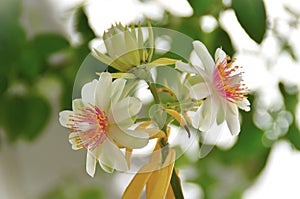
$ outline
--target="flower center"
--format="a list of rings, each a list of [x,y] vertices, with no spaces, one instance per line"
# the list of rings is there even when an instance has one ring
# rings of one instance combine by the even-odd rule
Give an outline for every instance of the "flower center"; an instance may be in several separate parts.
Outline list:
[[[237,103],[243,100],[247,94],[248,93],[248,89],[245,84],[242,84],[243,80],[242,76],[243,72],[238,72],[237,70],[241,67],[237,66],[232,66],[235,60],[230,61],[229,57],[226,58],[228,59],[223,59],[218,65],[215,69],[213,75],[214,75],[213,79],[213,83],[217,92],[219,93],[222,98],[227,100],[228,101],[233,103]]]
[[[100,110],[98,107],[94,106],[91,105],[90,107],[86,107],[80,110],[80,113],[74,115],[71,119],[74,123],[75,124],[71,126],[72,132],[74,132],[78,134],[74,137],[71,138],[74,139],[75,137],[75,143],[77,146],[77,148],[88,148],[91,150],[95,149],[98,145],[103,143],[105,140],[107,135],[108,125],[108,118],[105,112]]]

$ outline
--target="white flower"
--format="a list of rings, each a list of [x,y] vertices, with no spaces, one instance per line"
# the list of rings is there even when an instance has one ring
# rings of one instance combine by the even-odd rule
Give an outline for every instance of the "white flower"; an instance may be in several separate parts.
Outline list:
[[[141,108],[142,104],[140,100],[134,97],[124,97],[123,90],[125,86],[126,80],[122,79],[118,79],[113,82],[110,73],[101,73],[99,80],[94,80],[84,85],[82,89],[82,99],[75,99],[72,104],[73,108],[73,111],[63,111],[58,115],[60,116],[59,120],[61,125],[70,129],[69,140],[74,150],[85,148],[87,149],[87,155],[86,170],[89,175],[93,177],[95,173],[96,163],[98,160],[101,167],[107,172],[111,172],[115,169],[121,171],[125,171],[129,169],[124,155],[120,150],[118,146],[130,148],[140,148],[144,146],[148,143],[148,134],[143,132],[138,132],[128,129],[134,122],[133,117],[137,115]]]
[[[245,96],[247,95],[248,89],[243,83],[242,74],[239,70],[239,66],[233,66],[234,61],[230,62],[228,57],[222,49],[218,48],[215,53],[215,61],[213,60],[204,44],[199,41],[194,41],[193,44],[195,52],[202,62],[203,66],[188,64],[181,62],[176,62],[176,68],[184,72],[195,74],[196,75],[191,77],[198,80],[189,88],[191,98],[198,100],[204,100],[201,106],[197,110],[196,112],[189,112],[193,127],[205,132],[209,130],[215,121],[219,124],[225,121],[232,135],[236,135],[240,132],[240,128],[238,108],[248,111],[250,110],[249,103]]]

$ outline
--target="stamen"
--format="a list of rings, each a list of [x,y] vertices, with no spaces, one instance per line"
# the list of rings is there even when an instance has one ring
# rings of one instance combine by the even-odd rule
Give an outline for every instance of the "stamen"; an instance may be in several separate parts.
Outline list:
[[[74,124],[70,126],[72,133],[76,133],[77,134],[70,138],[68,138],[74,142],[71,144],[75,144],[78,149],[85,148],[89,148],[90,150],[94,150],[98,145],[103,143],[106,140],[108,124],[108,118],[105,112],[100,110],[97,106],[90,105],[90,107],[86,107],[80,110],[80,113],[78,113],[70,117],[70,119],[73,123]]]
[[[225,99],[230,102],[235,103],[237,103],[243,100],[248,93],[248,88],[242,83],[243,81],[243,77],[242,79],[243,72],[238,72],[238,69],[242,68],[241,67],[237,66],[232,66],[235,61],[235,59],[234,58],[231,62],[229,56],[226,57],[226,58],[221,61],[214,71],[214,75],[213,80],[216,91]]]

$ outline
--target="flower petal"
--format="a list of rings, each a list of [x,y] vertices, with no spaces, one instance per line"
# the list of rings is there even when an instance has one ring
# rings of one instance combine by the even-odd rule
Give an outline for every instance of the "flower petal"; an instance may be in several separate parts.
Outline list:
[[[200,83],[196,84],[190,87],[190,94],[191,98],[198,100],[200,100],[206,98],[209,94],[210,96],[210,92],[206,83]]]
[[[108,162],[108,160],[99,160],[99,164],[104,171],[108,173],[112,173],[114,170],[114,168],[112,168],[106,165],[104,162]]]
[[[97,160],[94,155],[93,156],[89,150],[87,152],[86,166],[86,170],[88,174],[92,177],[94,177],[95,172],[96,170],[96,166]]]
[[[111,98],[111,106],[113,106],[119,101],[124,89],[126,82],[126,80],[122,78],[120,78],[116,80],[112,83],[112,93],[113,91]]]
[[[226,118],[227,125],[232,135],[238,135],[240,131],[240,129],[239,114],[238,109],[236,105],[231,103],[227,103]]]
[[[111,113],[109,114],[109,118],[110,122],[117,123],[123,127],[128,127],[132,125],[134,121],[133,121],[132,117],[138,114],[142,106],[142,105],[141,101],[137,98],[133,97],[128,97],[123,99],[113,106],[112,109]]]
[[[189,118],[189,120],[194,128],[199,129],[200,123],[200,107],[196,110],[198,111],[188,111],[187,114]]]
[[[69,137],[69,141],[71,145],[72,143],[72,148],[73,150],[77,150],[82,149],[82,144],[81,146],[78,142],[78,136],[81,134],[77,132],[72,132],[71,134],[70,132],[68,139]]]
[[[218,66],[221,62],[223,62],[224,60],[227,61],[227,56],[225,52],[220,48],[218,48],[215,52],[215,62],[216,64],[214,65]]]
[[[112,89],[112,78],[110,74],[106,72],[102,72],[100,76],[96,87],[95,96],[95,104],[99,109],[105,111],[106,113],[108,109],[110,104]]]
[[[185,63],[181,61],[177,61],[175,65],[176,69],[177,69],[183,72],[192,73],[197,74],[198,72],[196,69],[196,68],[189,64]]]
[[[219,125],[224,122],[225,118],[225,113],[226,115],[224,108],[225,106],[226,108],[226,104],[222,102],[221,102],[218,110],[217,111],[217,115],[216,119],[217,125]]]
[[[197,128],[201,131],[206,132],[210,129],[216,119],[216,110],[218,110],[218,103],[216,103],[212,96],[208,96],[197,111],[192,119],[192,125],[196,128]]]
[[[211,97],[208,97],[201,106],[201,115],[200,113],[201,122],[199,127],[200,131],[206,132],[207,131],[210,129],[216,119],[216,110],[218,110],[215,104],[213,104],[213,101]]]
[[[75,113],[72,111],[66,110],[59,113],[59,121],[61,125],[65,127],[70,128],[70,125],[73,125],[73,123],[70,119],[70,117]]]
[[[116,125],[111,125],[109,131],[109,136],[123,146],[127,148],[141,148],[148,144],[149,138],[149,137],[148,133],[144,132],[131,130],[127,129],[121,129]]]
[[[244,98],[243,101],[239,102],[237,103],[239,104],[237,104],[239,108],[248,112],[249,110],[250,112],[250,101],[249,103],[248,99]]]
[[[93,80],[93,81],[86,83],[82,88],[81,92],[82,100],[86,105],[91,104],[95,104],[95,90],[98,82],[97,80]]]
[[[211,56],[209,52],[203,43],[199,41],[194,41],[193,43],[194,49],[197,54],[201,60],[203,64],[205,69],[210,73],[208,74],[212,74],[215,68],[215,64],[214,61]]]
[[[83,107],[84,109],[84,104],[82,100],[83,99],[74,99],[72,102],[72,108],[74,112],[75,113],[79,113],[80,112]]]
[[[117,146],[108,139],[102,144],[102,149],[99,160],[101,160],[101,162],[100,166],[104,165],[107,167],[115,169],[119,171],[126,171],[128,170],[128,166],[124,155]]]

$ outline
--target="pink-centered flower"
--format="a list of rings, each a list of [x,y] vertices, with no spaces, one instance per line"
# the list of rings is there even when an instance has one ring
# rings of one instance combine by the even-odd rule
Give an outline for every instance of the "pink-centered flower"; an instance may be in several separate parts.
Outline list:
[[[94,80],[84,85],[82,89],[82,99],[74,99],[72,105],[74,111],[61,111],[59,120],[61,125],[70,129],[69,140],[74,150],[83,149],[87,149],[87,156],[86,167],[87,173],[93,177],[95,173],[96,163],[98,161],[101,167],[107,172],[111,172],[115,169],[121,171],[125,171],[129,169],[124,155],[119,147],[124,147],[133,149],[145,146],[148,142],[148,134],[143,132],[137,132],[129,129],[134,123],[134,118],[140,111],[142,104],[140,100],[134,97],[127,97],[124,88],[126,83],[126,79],[118,79],[113,82],[110,73],[101,73],[99,80]]]
[[[195,74],[191,76],[192,81],[187,81],[192,84],[189,87],[191,99],[200,100],[204,100],[203,102],[196,112],[189,112],[189,113],[193,127],[205,132],[209,130],[214,122],[220,124],[226,121],[228,128],[233,135],[237,135],[240,131],[240,126],[238,108],[248,111],[250,110],[250,104],[246,97],[248,89],[243,82],[243,72],[240,71],[240,67],[234,65],[234,60],[230,62],[230,59],[222,49],[218,48],[215,53],[215,60],[213,60],[204,44],[199,41],[194,41],[193,46],[196,53],[202,64],[203,65],[198,64],[178,62],[176,64],[176,68],[184,72]]]

